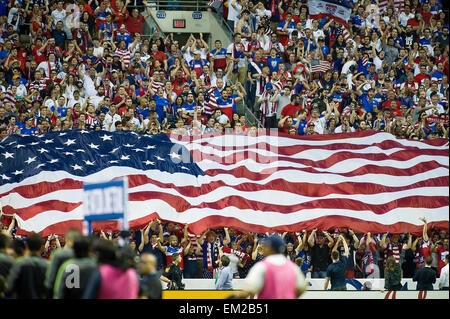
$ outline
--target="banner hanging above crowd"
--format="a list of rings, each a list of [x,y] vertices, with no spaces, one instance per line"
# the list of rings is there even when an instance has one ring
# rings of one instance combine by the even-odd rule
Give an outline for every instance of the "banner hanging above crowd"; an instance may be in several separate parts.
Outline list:
[[[308,6],[311,19],[320,19],[324,17],[328,17],[333,19],[344,26],[348,26],[348,22],[350,19],[351,13],[351,9],[349,6],[347,1],[343,0],[308,0]]]
[[[421,232],[423,225],[419,218],[426,217],[430,225],[448,230],[449,186],[449,145],[447,140],[420,141],[399,139],[388,133],[369,131],[353,133],[296,137],[265,134],[256,136],[235,135],[195,136],[141,135],[134,132],[74,131],[48,133],[38,136],[25,136],[13,135],[0,142],[0,200],[5,214],[16,214],[20,235],[33,231],[46,235],[53,233],[62,234],[70,227],[81,227],[83,218],[83,183],[105,182],[127,176],[129,181],[129,224],[132,229],[140,228],[155,218],[182,224],[189,223],[191,232],[200,233],[208,228],[230,227],[255,232],[278,231],[297,231],[316,228],[322,229],[351,228],[360,232],[385,233]]]

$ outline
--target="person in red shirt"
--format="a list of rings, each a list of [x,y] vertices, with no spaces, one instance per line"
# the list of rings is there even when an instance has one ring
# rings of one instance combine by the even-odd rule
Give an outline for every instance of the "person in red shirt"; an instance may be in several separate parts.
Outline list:
[[[401,104],[399,100],[396,99],[396,96],[394,90],[390,89],[387,94],[388,99],[383,103],[382,107],[383,111],[385,109],[389,109],[392,111],[396,111],[396,113],[401,112],[400,108]]]
[[[415,17],[410,19],[407,21],[407,25],[411,25],[414,31],[417,32],[423,20],[422,19],[422,15],[419,10],[415,12]]]
[[[293,118],[297,112],[298,111],[302,109],[302,107],[300,104],[300,100],[298,95],[297,94],[293,94],[291,97],[291,103],[286,105],[282,110],[281,113],[281,117],[284,117],[289,116]]]
[[[127,20],[129,16],[129,14],[126,8],[130,2],[130,0],[126,0],[125,5],[124,4],[121,0],[116,0],[115,3],[115,7],[113,7],[113,11],[114,17],[113,21],[119,26],[126,23]]]
[[[124,86],[120,86],[117,94],[114,98],[112,102],[115,104],[118,110],[117,114],[118,113],[122,117],[126,110],[126,102],[125,104],[126,99],[128,96],[126,92],[126,90]]]
[[[440,240],[432,246],[431,250],[432,252],[436,252],[438,255],[438,274],[440,274],[441,270],[445,265],[445,256],[449,254],[449,240],[447,237],[446,239]]]
[[[151,52],[150,55],[152,56],[157,60],[162,63],[162,62],[166,61],[166,56],[164,53],[164,52],[158,50],[158,45],[155,43],[153,43],[151,48]]]
[[[426,25],[430,25],[430,21],[432,17],[432,15],[430,11],[430,7],[428,3],[426,2],[425,1],[422,5],[421,9],[418,9],[421,11],[422,19],[425,23]]]
[[[146,19],[151,15],[149,6],[147,2],[143,0],[143,2],[146,7],[146,14],[143,16],[140,15],[139,10],[135,8],[131,12],[131,16],[128,16],[125,23],[128,31],[130,32],[130,34],[138,33],[142,34],[143,32],[143,24]]]
[[[431,79],[430,75],[426,73],[427,71],[427,66],[425,64],[421,64],[420,67],[420,73],[415,76],[414,79],[415,82],[419,84],[417,85],[421,85],[422,80],[424,80],[426,78]]]

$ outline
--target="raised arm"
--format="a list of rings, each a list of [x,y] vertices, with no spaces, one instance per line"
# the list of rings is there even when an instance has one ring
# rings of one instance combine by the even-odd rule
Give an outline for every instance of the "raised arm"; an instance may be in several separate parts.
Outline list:
[[[424,241],[427,242],[429,241],[427,226],[427,221],[425,217],[421,218],[420,220],[424,222],[423,232],[423,236],[422,236]]]
[[[358,249],[360,244],[358,237],[357,237],[352,229],[347,230],[352,237],[354,242],[353,245],[355,249]]]
[[[184,235],[182,240],[181,242],[182,246],[184,246],[189,243],[191,242],[188,239],[188,231],[187,231],[189,224],[186,223],[183,230],[183,235]]]
[[[348,257],[349,255],[349,248],[347,243],[342,235],[340,235],[339,238],[343,244],[344,249],[344,253],[341,255]]]
[[[231,241],[228,229],[226,226],[224,229],[225,235],[225,239],[223,241],[223,245],[226,246],[231,242]]]
[[[327,231],[324,231],[325,236],[326,236],[329,241],[328,246],[330,249],[334,244],[334,240]]]
[[[200,238],[197,238],[197,243],[200,245],[198,246],[202,246],[204,242],[204,238],[209,231],[209,229],[207,229],[201,236]]]
[[[313,247],[314,245],[314,236],[317,230],[317,227],[315,230],[314,228],[310,235],[308,239],[308,243],[310,247]]]
[[[386,241],[386,240],[388,233],[385,233],[382,238],[380,242],[380,246],[382,249],[386,249],[387,246]]]

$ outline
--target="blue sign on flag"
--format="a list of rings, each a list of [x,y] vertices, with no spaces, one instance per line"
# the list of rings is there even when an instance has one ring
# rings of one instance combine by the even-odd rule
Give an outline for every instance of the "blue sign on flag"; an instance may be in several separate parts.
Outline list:
[[[112,220],[118,219],[123,221],[123,229],[128,229],[127,207],[128,195],[128,180],[125,176],[125,178],[102,183],[88,184],[84,184],[83,187],[84,194],[83,195],[84,220],[89,223],[89,232],[90,234],[92,229],[91,224],[93,221]]]

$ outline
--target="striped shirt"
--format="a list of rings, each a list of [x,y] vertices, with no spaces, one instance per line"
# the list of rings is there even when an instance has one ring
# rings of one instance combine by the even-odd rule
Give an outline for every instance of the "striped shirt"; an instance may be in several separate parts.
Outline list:
[[[131,59],[131,51],[128,49],[122,50],[118,48],[117,48],[114,53],[119,55],[120,59],[121,60],[122,60],[126,68],[129,68]]]

